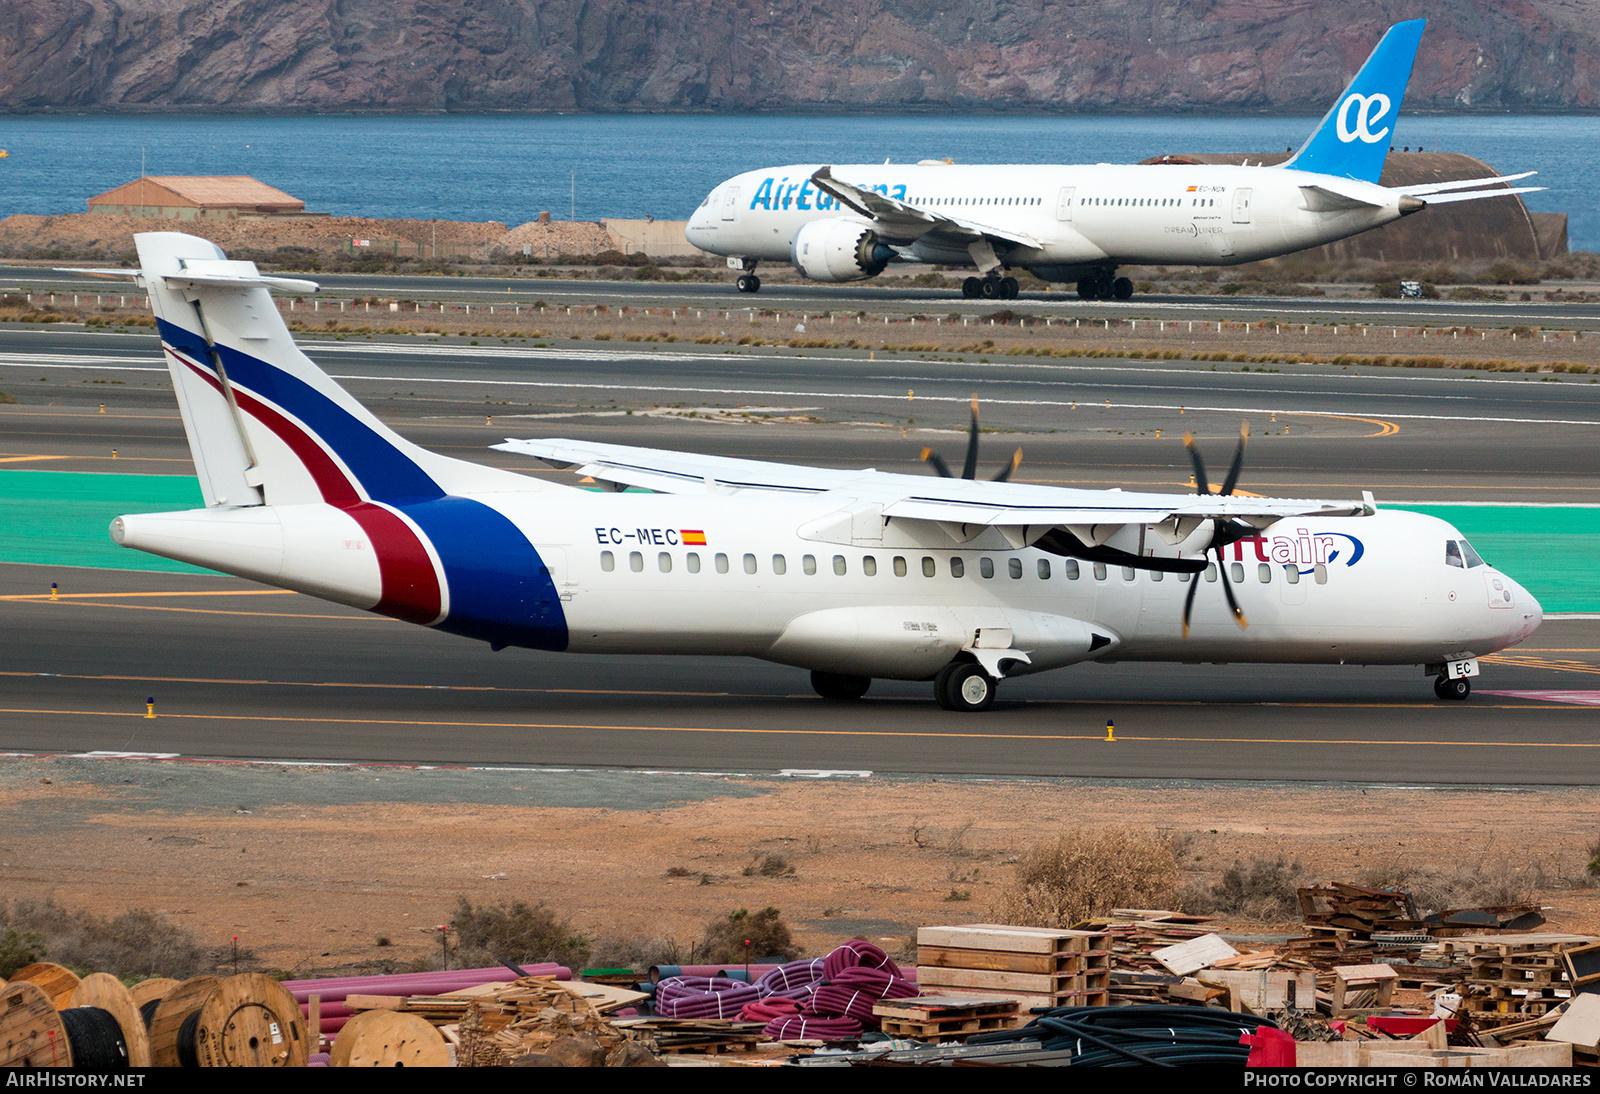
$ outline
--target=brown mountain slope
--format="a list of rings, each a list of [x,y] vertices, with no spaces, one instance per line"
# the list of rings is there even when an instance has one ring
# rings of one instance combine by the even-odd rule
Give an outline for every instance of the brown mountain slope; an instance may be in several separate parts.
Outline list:
[[[1389,23],[1422,14],[1431,18],[1406,103],[1413,108],[1510,110],[1593,109],[1600,105],[1600,14],[1592,0],[1345,0],[870,0],[828,6],[817,0],[37,0],[9,0],[0,11],[0,112],[69,109],[636,110],[992,107],[998,109],[1320,111],[1338,91]]]

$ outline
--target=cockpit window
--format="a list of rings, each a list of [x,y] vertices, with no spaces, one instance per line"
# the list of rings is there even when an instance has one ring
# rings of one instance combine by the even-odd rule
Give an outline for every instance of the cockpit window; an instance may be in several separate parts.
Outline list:
[[[1451,540],[1446,542],[1445,555],[1445,560],[1448,565],[1460,568],[1466,568],[1458,541]]]
[[[1473,568],[1485,565],[1484,561],[1464,539],[1460,543],[1467,568]]]

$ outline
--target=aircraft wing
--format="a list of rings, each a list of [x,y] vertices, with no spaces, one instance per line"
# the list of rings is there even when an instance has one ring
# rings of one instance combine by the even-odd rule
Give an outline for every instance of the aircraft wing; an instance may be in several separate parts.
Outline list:
[[[883,520],[926,535],[925,542],[969,543],[987,531],[997,532],[1014,548],[1037,544],[1062,554],[1136,564],[1142,559],[1148,568],[1192,568],[1192,560],[1168,567],[1149,557],[1158,539],[1173,549],[1208,521],[1261,530],[1282,519],[1371,515],[1377,508],[1369,493],[1360,502],[1074,489],[863,470],[817,468],[566,439],[509,439],[494,449],[531,456],[621,490],[629,486],[676,494],[763,491],[847,495],[848,506],[878,506]]]
[[[885,242],[907,244],[929,235],[963,248],[982,239],[1038,249],[1042,245],[1036,238],[1011,230],[1000,230],[972,220],[932,213],[907,203],[832,177],[830,166],[823,166],[811,176],[812,183],[820,190],[831,195],[847,208],[873,221],[873,225]]]

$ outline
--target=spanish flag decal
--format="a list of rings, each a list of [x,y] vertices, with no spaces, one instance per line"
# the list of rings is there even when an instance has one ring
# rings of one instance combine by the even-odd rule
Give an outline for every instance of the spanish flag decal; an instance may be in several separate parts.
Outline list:
[[[707,545],[705,533],[701,530],[696,530],[682,529],[680,532],[681,543],[686,546],[702,546]]]
[[[1186,188],[1186,192],[1194,192],[1199,188],[1196,186],[1189,186]]]

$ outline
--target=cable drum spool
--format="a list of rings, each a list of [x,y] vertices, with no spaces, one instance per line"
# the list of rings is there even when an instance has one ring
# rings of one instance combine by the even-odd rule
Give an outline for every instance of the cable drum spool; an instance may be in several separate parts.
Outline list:
[[[70,1000],[80,981],[76,974],[58,964],[47,962],[39,962],[23,967],[10,978],[11,982],[25,981],[33,983],[43,991],[55,1009],[59,1010],[71,1005]]]
[[[358,1012],[341,1028],[330,1051],[330,1067],[450,1067],[449,1050],[442,1034],[430,1023],[416,1014],[383,1010]]]
[[[181,1028],[190,1015],[197,1013],[220,981],[215,976],[201,976],[184,981],[163,995],[150,1021],[149,1030],[153,1067],[181,1067],[178,1051],[178,1039]]]
[[[46,992],[30,980],[12,979],[0,993],[0,1068],[45,1067],[70,1067],[72,1063],[70,1044],[64,1024]]]
[[[107,973],[94,973],[84,977],[72,994],[71,1007],[62,1011],[63,1018],[74,1011],[94,1009],[107,1013],[118,1028],[125,1058],[124,1066],[143,1069],[151,1066],[152,1060],[148,1030],[132,995],[119,979]],[[98,1058],[109,1059],[108,1051],[99,1046],[100,1022],[97,1018],[92,1022],[80,1022],[84,1035],[94,1039],[93,1051]],[[73,1040],[74,1060],[78,1058],[77,1040]],[[69,1036],[74,1027],[68,1022]]]
[[[221,980],[198,1010],[192,1040],[196,1065],[203,1067],[305,1067],[307,1062],[308,1048],[305,1020],[292,994],[277,981],[261,974],[248,972]]]

